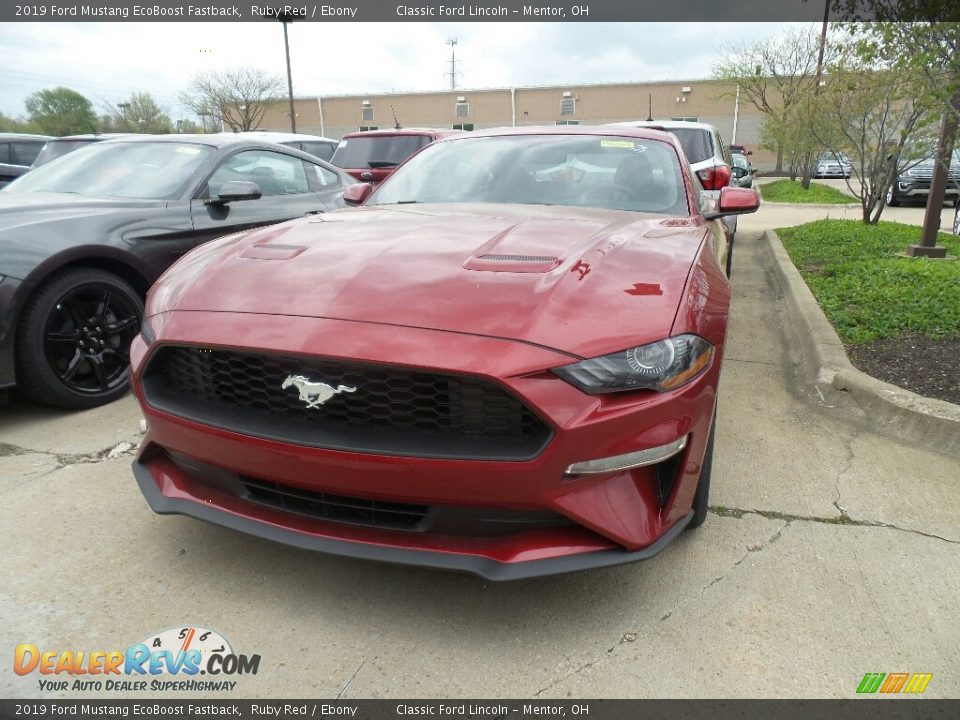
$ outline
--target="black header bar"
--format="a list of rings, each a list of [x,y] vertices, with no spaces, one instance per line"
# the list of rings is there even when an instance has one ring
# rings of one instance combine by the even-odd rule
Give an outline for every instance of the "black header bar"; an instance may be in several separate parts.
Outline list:
[[[645,0],[447,0],[441,3],[436,0],[330,0],[325,2],[225,0],[45,0],[0,3],[0,22],[196,22],[217,21],[270,22],[282,18],[295,22],[689,22],[749,22],[822,21],[825,0],[676,0],[650,2]]]

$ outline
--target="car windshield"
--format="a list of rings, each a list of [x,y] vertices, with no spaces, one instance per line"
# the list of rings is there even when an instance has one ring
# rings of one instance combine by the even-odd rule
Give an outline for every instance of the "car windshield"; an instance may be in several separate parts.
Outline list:
[[[655,140],[617,136],[569,135],[517,135],[467,138],[437,143],[413,158],[381,186],[366,204],[437,203],[508,203],[579,206],[678,215],[690,214],[677,152],[669,145]]]
[[[431,142],[431,137],[420,135],[391,135],[387,136],[373,136],[345,138],[339,144],[331,159],[331,163],[341,168],[365,168],[392,167],[400,164],[419,149]]]
[[[167,142],[102,142],[83,148],[33,170],[6,188],[5,192],[45,192],[72,193],[86,196],[149,199],[163,199],[175,197],[181,193],[190,179],[196,177],[214,150],[211,146],[189,143]]]
[[[734,166],[743,168],[748,169],[750,165],[748,160],[745,156],[737,154],[732,154],[732,161]]]

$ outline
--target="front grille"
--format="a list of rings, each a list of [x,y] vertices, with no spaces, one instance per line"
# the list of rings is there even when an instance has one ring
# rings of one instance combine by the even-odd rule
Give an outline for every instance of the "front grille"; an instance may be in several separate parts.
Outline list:
[[[244,488],[247,499],[260,504],[311,517],[338,522],[391,529],[414,530],[424,520],[429,506],[395,503],[337,495],[294,488],[286,485],[240,476],[239,481]]]
[[[376,364],[182,346],[164,346],[157,351],[144,374],[144,391],[148,402],[155,407],[186,418],[251,435],[317,447],[386,454],[473,459],[527,460],[538,455],[550,438],[551,430],[539,417],[506,390],[489,381],[471,376],[444,374]],[[297,385],[305,380],[314,383],[305,388],[307,400],[301,400]],[[324,403],[306,406],[318,398],[317,392],[330,396]],[[301,377],[282,389],[285,380]]]
[[[209,464],[178,452],[165,451],[166,456],[190,479],[212,490],[258,505],[323,521],[410,532],[461,537],[496,537],[540,530],[554,530],[575,526],[571,520],[551,510],[540,508],[514,508],[403,503],[385,499],[353,497],[326,491],[320,488],[310,489],[241,474]],[[394,488],[401,491],[400,485],[417,486],[416,476],[412,474]]]

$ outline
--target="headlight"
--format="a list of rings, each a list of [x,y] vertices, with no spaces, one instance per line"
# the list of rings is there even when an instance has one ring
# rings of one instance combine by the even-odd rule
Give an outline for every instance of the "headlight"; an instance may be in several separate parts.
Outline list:
[[[674,389],[694,379],[708,367],[713,356],[714,346],[699,336],[686,334],[553,369],[555,374],[588,394],[595,394],[642,389],[650,389],[662,392]]]

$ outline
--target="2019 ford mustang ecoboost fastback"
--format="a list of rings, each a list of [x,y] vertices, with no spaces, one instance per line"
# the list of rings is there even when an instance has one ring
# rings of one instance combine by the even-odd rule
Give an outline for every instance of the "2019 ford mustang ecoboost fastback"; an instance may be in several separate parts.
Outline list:
[[[716,397],[731,297],[724,267],[727,238],[716,218],[758,208],[755,190],[724,188],[717,203],[704,199],[675,137],[655,129],[568,128],[489,131],[442,140],[420,151],[378,189],[353,185],[344,198],[357,207],[221,238],[188,254],[160,279],[149,294],[142,333],[132,344],[132,384],[150,425],[133,470],[150,505],[158,513],[180,513],[292,545],[350,556],[470,571],[492,579],[527,577],[647,558],[706,517]]]

